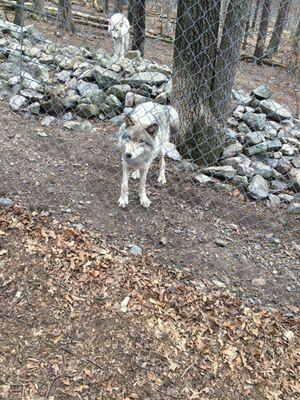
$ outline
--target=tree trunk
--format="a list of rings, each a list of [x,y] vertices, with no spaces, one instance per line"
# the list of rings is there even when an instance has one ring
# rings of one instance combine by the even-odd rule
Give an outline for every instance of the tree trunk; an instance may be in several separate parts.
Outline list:
[[[45,0],[33,0],[34,8],[34,10],[38,16],[45,16]]]
[[[261,64],[261,60],[264,54],[264,51],[265,45],[268,29],[269,20],[271,9],[271,4],[272,0],[263,0],[262,14],[259,29],[254,56],[258,64]]]
[[[228,117],[232,90],[236,71],[236,64],[240,57],[240,50],[245,29],[245,26],[248,14],[248,0],[230,0],[228,6],[226,17],[224,24],[223,32],[218,55],[215,65],[215,74],[212,86],[212,94],[210,104],[212,112],[221,124],[225,125]]]
[[[58,5],[58,25],[59,29],[70,32],[74,32],[75,28],[72,13],[71,5],[71,1],[69,0],[59,0]]]
[[[114,13],[123,13],[124,4],[124,0],[115,0],[114,11]]]
[[[145,0],[136,0],[134,4],[133,13],[132,17],[133,21],[132,20],[133,30],[132,28],[133,33],[132,50],[139,50],[142,56],[144,55],[145,33],[145,23],[146,7]]]
[[[174,49],[173,90],[173,101],[175,108],[179,111],[181,126],[180,135],[177,139],[178,148],[182,154],[202,164],[214,163],[220,154],[220,143],[219,139],[220,127],[212,113],[209,105],[212,93],[212,87],[217,48],[221,0],[179,0],[177,10],[177,19]]]
[[[129,0],[128,3],[128,13],[127,17],[129,22],[131,26],[133,25],[134,17],[134,8],[135,0]]]
[[[283,30],[284,26],[286,23],[289,11],[291,4],[291,0],[281,0],[281,1],[277,16],[274,29],[269,43],[268,52],[268,57],[272,58],[273,55],[277,53],[280,43]]]
[[[243,41],[243,45],[242,46],[243,50],[246,50],[247,46],[249,33],[250,31],[251,16],[250,12],[249,14],[246,22],[245,32]]]
[[[261,3],[261,0],[257,0],[256,2],[256,6],[255,6],[253,18],[251,28],[252,31],[254,31],[256,27],[258,15]]]
[[[19,26],[23,26],[24,24],[24,0],[17,0],[17,4],[14,19],[14,24]]]

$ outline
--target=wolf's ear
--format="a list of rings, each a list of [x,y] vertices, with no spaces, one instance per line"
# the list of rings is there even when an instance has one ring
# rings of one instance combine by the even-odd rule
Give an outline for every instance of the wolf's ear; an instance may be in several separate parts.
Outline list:
[[[126,115],[125,119],[125,123],[126,127],[129,127],[134,125],[134,123],[130,115]]]
[[[153,138],[157,133],[158,129],[158,125],[159,124],[155,123],[146,128],[146,130]]]

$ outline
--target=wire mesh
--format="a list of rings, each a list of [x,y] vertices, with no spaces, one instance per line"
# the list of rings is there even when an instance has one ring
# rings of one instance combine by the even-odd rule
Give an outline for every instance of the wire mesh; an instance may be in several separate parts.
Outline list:
[[[36,132],[48,145],[38,144],[40,178],[26,165],[14,171],[20,175],[20,182],[13,185],[21,198],[33,196],[37,202],[49,202],[51,212],[56,208],[67,215],[73,209],[97,228],[114,230],[109,221],[129,229],[127,243],[136,240],[140,229],[145,237],[153,235],[160,241],[166,229],[175,238],[184,235],[178,256],[185,254],[185,243],[195,239],[193,253],[199,251],[199,236],[205,236],[204,242],[222,237],[228,245],[242,246],[246,236],[232,233],[240,229],[250,232],[254,253],[257,239],[266,238],[268,243],[281,242],[283,247],[287,236],[296,244],[299,232],[300,144],[299,98],[299,3],[291,1],[194,0],[166,1],[52,1],[18,2],[1,0],[3,11],[0,22],[1,67],[0,72],[2,96],[21,119],[32,115],[41,123]],[[143,212],[138,200],[139,186],[130,179],[128,211],[118,210],[117,203],[121,186],[122,162],[116,144],[118,132],[123,150],[129,142],[133,153],[144,154],[149,161],[162,151],[167,159],[165,188],[156,187],[158,162],[153,159],[147,178],[148,196],[152,203],[149,212]],[[291,281],[292,291],[297,289],[296,262],[293,258],[282,271]],[[258,267],[272,276],[273,264],[261,262]],[[179,129],[169,129],[176,111],[180,117]],[[112,24],[111,16],[117,12],[124,16]],[[155,136],[158,131],[165,136],[161,145]],[[157,105],[156,112],[149,106],[149,102]],[[131,133],[134,129],[138,129],[137,138]],[[137,106],[140,110],[137,118],[134,112]],[[150,122],[144,123],[147,112]]]

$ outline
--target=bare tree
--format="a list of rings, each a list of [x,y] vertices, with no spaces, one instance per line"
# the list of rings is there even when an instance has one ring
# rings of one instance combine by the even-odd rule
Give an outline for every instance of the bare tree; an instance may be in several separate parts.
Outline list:
[[[72,13],[71,5],[71,1],[69,0],[59,0],[58,5],[58,25],[59,29],[70,32],[74,32],[75,28]]]
[[[34,8],[35,13],[40,17],[45,16],[45,0],[33,0]]]
[[[256,0],[256,5],[254,11],[253,19],[252,20],[251,30],[254,31],[256,27],[258,15],[260,9],[261,3],[262,0]]]
[[[146,1],[144,0],[136,0],[134,3],[133,11],[131,16],[132,20],[131,24],[133,28],[132,29],[133,33],[132,50],[139,50],[142,56],[144,55],[145,33],[145,27],[146,5]]]
[[[280,43],[282,34],[285,24],[286,24],[288,15],[292,0],[281,0],[280,5],[277,16],[274,29],[269,43],[268,52],[268,57],[272,58],[273,55],[277,53]]]
[[[15,13],[14,20],[14,24],[19,25],[17,26],[22,26],[24,23],[24,0],[17,0],[16,10]]]
[[[212,93],[211,88],[213,83],[215,59],[216,60],[221,0],[179,0],[177,8],[177,20],[175,36],[174,53],[173,86],[173,102],[180,115],[181,127],[180,135],[177,139],[177,145],[182,154],[204,163],[214,162],[220,152],[214,150],[220,146],[217,133],[218,127],[209,107],[210,98]]]
[[[223,27],[223,33],[218,50],[218,37],[220,18],[220,1],[212,0],[179,0],[177,14],[174,55],[173,88],[173,102],[180,114],[181,126],[180,136],[177,140],[177,144],[181,153],[203,164],[208,165],[215,162],[221,155],[225,141],[224,132],[225,122],[227,118],[231,93],[235,72],[235,64],[239,57],[239,52],[244,30],[247,0],[229,0]]]
[[[271,11],[271,4],[272,0],[263,0],[262,13],[256,45],[254,53],[254,57],[259,65],[264,54],[265,45],[268,29],[269,19]]]
[[[114,13],[123,13],[124,4],[124,0],[115,0],[114,9]]]
[[[134,15],[134,8],[135,0],[129,0],[128,3],[128,13],[127,17],[129,22],[131,26],[133,25]]]
[[[230,101],[236,70],[236,64],[240,57],[240,48],[242,43],[248,11],[248,0],[229,0],[228,7],[224,24],[222,37],[214,68],[214,77],[212,85],[212,94],[210,103],[210,107],[213,113],[222,124],[223,125],[226,123],[229,112]]]

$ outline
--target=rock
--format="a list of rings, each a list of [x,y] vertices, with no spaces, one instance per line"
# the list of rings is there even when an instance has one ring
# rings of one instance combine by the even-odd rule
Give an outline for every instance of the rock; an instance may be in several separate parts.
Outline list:
[[[125,58],[132,60],[138,63],[142,63],[143,61],[143,59],[139,50],[131,50],[126,53]]]
[[[232,180],[232,184],[239,188],[244,187],[242,188],[247,188],[249,184],[248,179],[246,176],[236,175]]]
[[[226,286],[223,282],[216,280],[214,280],[212,281],[215,286],[219,288],[226,288]],[[218,244],[221,242],[217,240],[215,243],[219,246],[221,247],[225,247],[226,245],[227,244],[223,245]]]
[[[39,102],[35,102],[31,104],[27,107],[27,110],[32,114],[38,115],[40,112],[40,104]]]
[[[211,176],[215,176],[220,177],[226,179],[231,179],[236,175],[236,171],[232,166],[226,165],[224,166],[214,166],[203,168],[202,171],[203,173],[208,175]]]
[[[260,100],[267,99],[269,99],[271,96],[272,98],[272,93],[270,89],[266,84],[262,84],[255,89],[253,91],[254,96]]]
[[[289,171],[288,175],[290,180],[290,184],[291,188],[297,192],[299,192],[300,190],[300,169],[293,168]]]
[[[61,99],[61,102],[64,108],[68,109],[69,108],[74,108],[78,102],[82,99],[74,90],[70,91],[69,91],[66,96]]]
[[[250,146],[258,144],[265,141],[265,137],[263,133],[261,132],[250,132],[245,135],[245,142]],[[280,144],[282,143],[279,140]]]
[[[100,93],[102,94],[103,92],[103,90],[99,88],[99,87],[97,84],[83,81],[78,81],[78,83],[76,87],[76,89],[81,96],[84,97],[90,97],[93,95]]]
[[[281,203],[281,201],[280,197],[273,194],[270,194],[268,199],[267,202],[267,206],[270,208],[274,208],[278,207]]]
[[[116,72],[107,70],[99,66],[95,66],[93,70],[93,76],[96,81],[100,87],[101,88],[105,90],[112,86],[119,84],[120,79],[118,74]]]
[[[223,152],[223,157],[227,158],[229,157],[233,157],[242,151],[243,147],[238,141],[233,141],[235,142],[231,144],[227,146],[226,146]]]
[[[252,279],[252,284],[255,286],[264,286],[266,284],[266,280],[263,278],[254,278],[256,279]]]
[[[57,79],[62,82],[67,82],[71,79],[72,73],[72,72],[67,70],[63,70],[58,74],[57,75]]]
[[[46,126],[47,127],[51,125],[56,119],[55,117],[51,116],[45,116],[42,120],[41,122],[42,126]]]
[[[190,173],[194,172],[195,168],[193,164],[191,162],[184,160],[183,160],[178,164],[178,168],[179,168],[184,171],[188,173]]]
[[[142,248],[136,245],[132,245],[134,246],[131,246],[130,250],[129,250],[131,255],[137,256],[142,254]]]
[[[121,101],[125,101],[125,97],[127,93],[131,91],[131,89],[130,85],[125,84],[123,85],[118,85],[112,86],[107,90],[107,94],[109,95],[111,94],[115,96]]]
[[[267,143],[265,142],[263,142],[256,145],[248,147],[245,147],[243,151],[245,155],[249,156],[265,152],[266,150],[267,152]]]
[[[287,110],[279,104],[272,100],[268,99],[260,101],[260,106],[263,112],[269,116],[271,118],[277,121],[281,121],[287,119],[292,118],[292,113]]]
[[[239,126],[239,122],[233,117],[229,117],[227,120],[228,125],[233,127],[237,127]]]
[[[121,114],[121,115],[116,116],[110,119],[110,122],[115,125],[117,126],[121,126],[124,121],[125,117],[125,114]]]
[[[248,187],[248,192],[251,196],[252,197],[257,200],[261,200],[268,197],[269,193],[268,183],[267,182],[264,178],[259,175],[255,175],[252,179]]]
[[[260,161],[254,161],[251,166],[254,170],[256,174],[261,176],[267,179],[272,177],[274,175],[273,171],[275,171],[271,167]]]
[[[110,107],[111,111],[121,111],[122,109],[122,104],[118,98],[115,95],[111,94],[106,98],[105,104],[106,104]]]
[[[282,146],[282,144],[280,140],[276,139],[271,141],[266,141],[267,145],[267,150],[269,151],[276,150],[280,150]]]
[[[249,172],[251,172],[249,168],[251,164],[251,160],[247,157],[242,155],[239,156],[230,158],[221,161],[221,165],[229,165],[233,167],[239,175],[245,175],[249,176]],[[252,169],[252,177],[254,174],[254,170]]]
[[[13,205],[14,202],[9,198],[1,197],[0,198],[0,206],[5,207],[7,207]]]
[[[42,100],[44,98],[44,94],[40,92],[36,91],[32,89],[24,89],[20,91],[20,94],[25,97],[31,100]]]
[[[253,98],[252,96],[246,95],[244,91],[242,90],[237,90],[233,89],[232,92],[233,97],[237,100],[239,104],[245,105],[249,105],[252,102]]]
[[[86,104],[82,103],[84,104],[78,104],[75,110],[76,114],[85,118],[90,118],[99,115],[99,109],[96,105],[92,104]]]
[[[257,114],[250,112],[248,112],[243,115],[243,119],[246,124],[254,131],[260,131],[264,129],[266,125],[267,121],[266,120],[266,115],[264,114]]]
[[[92,128],[92,124],[88,121],[82,121],[84,122],[76,121],[68,121],[64,123],[64,128],[68,129],[66,130],[90,131]]]
[[[168,82],[169,78],[164,74],[160,72],[140,72],[138,73],[133,75],[133,76],[126,78],[122,80],[122,83],[127,83],[131,84],[135,86],[138,86],[145,83],[150,85],[153,86],[159,86],[163,84],[164,83]]]
[[[273,154],[273,158],[278,160],[282,158],[283,155],[282,152],[278,151],[279,152],[274,152]]]
[[[222,182],[217,181],[215,184],[215,187],[220,190],[224,191],[229,192],[233,191],[235,188],[233,185]]]
[[[285,155],[291,156],[294,155],[296,150],[294,146],[292,146],[289,144],[283,144],[282,148],[281,149],[282,154]]]
[[[22,108],[26,106],[28,101],[24,96],[20,95],[15,95],[11,97],[9,102],[10,106],[13,111],[18,111]]]
[[[293,196],[290,195],[285,193],[280,193],[278,196],[284,204],[285,203],[288,204],[292,202],[293,200]]]
[[[278,193],[283,191],[287,189],[287,184],[285,182],[278,180],[275,179],[270,182],[270,191],[273,193]]]
[[[291,163],[289,161],[286,157],[283,157],[278,161],[276,169],[282,174],[287,174],[290,170],[292,167]]]
[[[251,132],[251,131],[247,124],[243,122],[241,124],[240,122],[238,126],[237,129],[240,133],[246,133],[244,134]]]
[[[199,174],[195,176],[195,180],[202,184],[203,184],[213,181],[213,178],[210,177],[204,174]]]
[[[288,212],[292,214],[300,214],[300,203],[298,203],[294,202],[296,203],[291,203],[289,207],[288,208]]]
[[[298,156],[300,155],[296,156],[292,159],[291,163],[294,168],[299,169],[300,169],[300,156]]]
[[[273,128],[271,124],[269,123],[267,123],[264,130],[265,134],[265,136],[269,138],[269,139],[273,139],[276,138],[277,134],[277,130]]]

